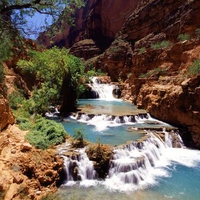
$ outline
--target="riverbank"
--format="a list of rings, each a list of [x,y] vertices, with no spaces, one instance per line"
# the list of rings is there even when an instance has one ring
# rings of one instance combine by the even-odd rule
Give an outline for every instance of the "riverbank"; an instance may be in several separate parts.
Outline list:
[[[0,134],[0,199],[8,200],[13,199],[13,200],[20,199],[40,199],[50,193],[56,191],[59,184],[61,175],[63,168],[63,161],[60,157],[56,156],[56,149],[49,149],[45,151],[40,150],[36,149],[32,146],[26,141],[25,136],[27,132],[19,129],[17,125],[11,125]]]

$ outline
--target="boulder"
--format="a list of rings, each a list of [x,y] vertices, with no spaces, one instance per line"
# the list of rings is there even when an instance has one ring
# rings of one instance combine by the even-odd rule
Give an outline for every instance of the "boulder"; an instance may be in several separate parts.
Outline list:
[[[0,94],[0,114],[1,112],[0,117],[0,131],[4,129],[4,128],[10,124],[13,124],[15,121],[15,119],[13,115],[9,106],[9,104],[7,100],[2,96]]]

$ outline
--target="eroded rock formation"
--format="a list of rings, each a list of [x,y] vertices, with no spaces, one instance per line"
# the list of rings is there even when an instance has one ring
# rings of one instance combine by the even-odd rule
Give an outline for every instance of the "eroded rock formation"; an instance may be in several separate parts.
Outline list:
[[[61,177],[63,170],[63,160],[55,155],[57,152],[53,150],[44,151],[36,149],[31,145],[28,142],[25,137],[27,132],[20,130],[15,124],[15,118],[9,106],[13,103],[10,97],[14,100],[17,98],[16,94],[19,94],[19,90],[26,98],[31,94],[25,82],[21,76],[15,72],[16,63],[19,58],[14,59],[6,62],[7,64],[3,63],[4,67],[4,76],[0,85],[0,159],[0,199],[10,200],[11,199],[39,199],[51,192],[55,191],[58,185],[62,182]],[[33,83],[29,78],[30,87]],[[28,81],[29,77],[26,77]]]
[[[7,100],[8,99],[6,99],[2,96],[0,96],[0,114],[1,112],[0,117],[0,131],[6,127],[10,124],[13,124],[15,121],[14,117],[9,106],[9,104]]]
[[[109,168],[109,164],[113,154],[112,150],[113,151],[111,147],[107,145],[103,145],[99,143],[100,144],[95,144],[88,146],[90,147],[86,149],[86,152],[90,160],[93,161],[94,167],[98,175],[98,178],[105,178],[108,174]]]
[[[9,103],[7,99],[8,91],[10,89],[6,83],[5,79],[7,78],[3,78],[2,82],[0,84],[0,132],[4,129],[10,124],[13,124],[15,121],[15,119],[9,105]],[[4,63],[4,67],[8,67],[5,65]]]

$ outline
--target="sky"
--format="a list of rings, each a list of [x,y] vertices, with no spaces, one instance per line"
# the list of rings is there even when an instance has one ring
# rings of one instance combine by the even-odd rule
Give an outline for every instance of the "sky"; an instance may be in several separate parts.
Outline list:
[[[32,17],[27,17],[26,19],[28,23],[27,26],[28,24],[28,30],[30,30],[30,35],[25,36],[25,37],[35,40],[38,36],[40,32],[44,31],[45,30],[41,27],[45,25],[45,19],[47,18],[48,23],[51,24],[51,16],[48,16],[43,14],[35,13],[36,14]]]

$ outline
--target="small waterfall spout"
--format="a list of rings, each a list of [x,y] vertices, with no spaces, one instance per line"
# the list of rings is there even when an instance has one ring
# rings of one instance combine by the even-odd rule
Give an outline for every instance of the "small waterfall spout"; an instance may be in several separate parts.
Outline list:
[[[96,94],[96,96],[103,100],[114,100],[117,98],[114,98],[113,93],[117,93],[115,92],[121,93],[117,91],[119,91],[119,90],[116,85],[111,84],[107,84],[101,83],[101,81],[97,78],[99,77],[95,77],[91,78],[91,83],[89,85]],[[120,96],[119,94],[118,96]]]
[[[91,180],[95,179],[96,175],[96,173],[94,169],[92,161],[89,160],[86,153],[85,154],[85,149],[81,149],[75,154],[69,157],[70,156],[62,156],[64,157],[66,173],[66,184],[71,183],[69,182],[80,181]]]

